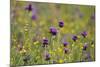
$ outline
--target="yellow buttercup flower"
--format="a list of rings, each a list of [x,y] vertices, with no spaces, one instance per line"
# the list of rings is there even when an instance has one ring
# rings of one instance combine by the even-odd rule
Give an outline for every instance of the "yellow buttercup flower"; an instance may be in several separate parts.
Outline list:
[[[64,62],[61,58],[59,61],[59,63],[63,63]]]

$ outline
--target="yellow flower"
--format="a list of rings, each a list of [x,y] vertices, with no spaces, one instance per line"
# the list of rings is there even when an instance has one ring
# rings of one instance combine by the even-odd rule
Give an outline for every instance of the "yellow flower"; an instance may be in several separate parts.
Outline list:
[[[81,36],[76,36],[79,38],[81,38]]]
[[[45,39],[45,37],[42,38]]]
[[[14,42],[16,42],[16,39],[13,39]]]
[[[95,45],[91,45],[92,49],[94,46]]]
[[[58,52],[62,52],[62,49],[60,48],[58,48]]]
[[[40,41],[36,41],[35,43],[34,41],[34,45],[38,44],[39,42]]]
[[[81,49],[83,49],[83,46],[81,46]]]
[[[12,47],[15,49],[16,47],[17,46]]]
[[[50,50],[49,53],[52,54],[53,54],[53,51]]]
[[[24,29],[27,33],[28,29],[27,28]]]
[[[61,58],[59,61],[59,63],[63,63],[64,62]]]
[[[27,50],[23,49],[23,52],[26,53],[26,51]]]
[[[60,28],[60,32],[65,33],[69,31],[64,28]]]
[[[19,52],[21,54],[26,53],[26,50],[24,49]]]
[[[70,32],[75,33],[75,31],[73,30]]]
[[[74,44],[72,44],[72,47],[74,47]]]
[[[83,49],[83,46],[81,42],[80,44],[80,48]]]
[[[23,46],[23,49],[25,49],[25,46]]]
[[[24,52],[22,50],[18,53],[22,54]]]

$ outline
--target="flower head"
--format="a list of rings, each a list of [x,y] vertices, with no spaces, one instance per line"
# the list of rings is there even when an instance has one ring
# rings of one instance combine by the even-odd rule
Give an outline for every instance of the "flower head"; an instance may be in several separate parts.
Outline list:
[[[91,56],[89,52],[87,52],[85,57],[86,58],[84,59],[89,61],[90,60],[91,62]]]
[[[59,22],[59,27],[63,28],[62,27],[64,26],[64,22],[62,21]]]
[[[48,44],[48,39],[44,38],[46,39],[43,39],[43,47],[47,46]]]
[[[54,27],[50,27],[50,32],[52,35],[56,35],[57,33],[57,29]]]
[[[64,60],[60,59],[58,62],[61,64],[62,63],[64,63]]]
[[[72,38],[73,41],[76,41],[78,38],[75,34]]]
[[[45,60],[48,60],[46,61],[50,60],[50,54],[47,53],[45,56]]]
[[[85,43],[83,47],[83,50],[86,50],[88,46],[87,47],[87,43]]]
[[[85,38],[87,36],[87,32],[85,31],[80,34]]]
[[[29,11],[32,11],[32,5],[30,3],[25,9]]]
[[[66,47],[68,44],[68,42],[63,42],[63,46]]]
[[[69,49],[68,48],[64,48],[64,52],[65,54],[68,53]]]
[[[37,18],[37,16],[36,15],[32,15],[32,20],[36,20]]]

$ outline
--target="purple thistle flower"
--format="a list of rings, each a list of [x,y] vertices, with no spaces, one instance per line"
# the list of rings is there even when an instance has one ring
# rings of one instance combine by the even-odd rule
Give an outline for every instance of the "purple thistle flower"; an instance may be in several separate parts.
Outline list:
[[[87,47],[87,43],[85,43],[83,47],[83,50],[86,50],[88,46]]]
[[[47,53],[45,56],[45,60],[47,61],[50,60],[50,54]]]
[[[72,39],[75,43],[78,38],[75,34],[72,38]]]
[[[87,36],[87,32],[85,31],[80,34],[85,38]]]
[[[86,50],[88,46],[88,44],[86,42],[83,46],[83,50]]]
[[[59,27],[63,28],[62,27],[64,26],[64,22],[62,21],[59,22]]]
[[[47,46],[48,44],[48,39],[43,39],[43,47]]]
[[[50,32],[52,35],[56,35],[57,33],[57,29],[53,27],[50,27]]]
[[[37,18],[37,16],[36,15],[32,15],[32,20],[36,20]]]
[[[33,9],[31,4],[29,4],[25,9],[29,11],[33,11],[31,10]]]
[[[86,54],[85,60],[91,61],[91,56],[89,52]]]
[[[69,50],[68,48],[64,48],[64,53],[67,54]]]
[[[68,44],[68,42],[63,42],[63,46],[66,47]]]

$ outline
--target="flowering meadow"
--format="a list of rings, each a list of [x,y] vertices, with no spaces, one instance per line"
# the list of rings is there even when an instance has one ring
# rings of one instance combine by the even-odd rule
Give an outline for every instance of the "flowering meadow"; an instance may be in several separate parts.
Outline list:
[[[12,7],[11,5],[11,44],[10,65],[13,66],[33,65],[48,64],[58,64],[65,63],[84,62],[95,61],[95,6],[91,5],[82,5],[66,4],[48,3],[33,2],[17,1],[15,4],[14,2]]]

